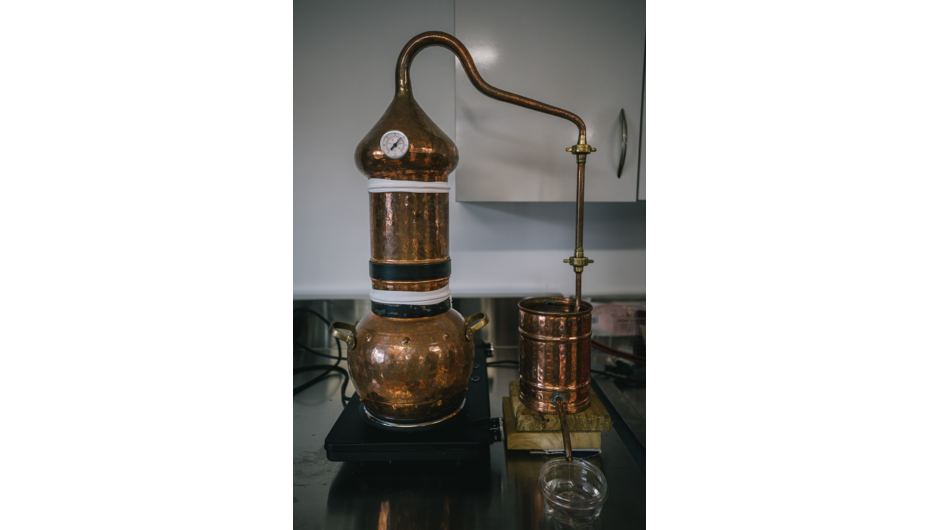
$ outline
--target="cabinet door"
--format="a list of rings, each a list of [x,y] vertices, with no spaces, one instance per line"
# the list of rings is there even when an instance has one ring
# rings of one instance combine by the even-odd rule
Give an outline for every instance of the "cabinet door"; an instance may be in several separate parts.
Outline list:
[[[645,32],[645,0],[575,3],[557,0],[455,0],[455,33],[470,51],[484,80],[496,87],[566,109],[582,117],[588,128],[587,142],[598,150],[587,157],[585,199],[594,202],[636,201],[637,194]],[[576,158],[564,149],[577,142],[577,128],[568,121],[486,98],[472,86],[456,60],[456,141],[461,158],[454,174],[457,201],[574,201],[576,193]],[[619,112],[625,109],[628,137],[625,162],[621,177],[617,177],[622,138]]]

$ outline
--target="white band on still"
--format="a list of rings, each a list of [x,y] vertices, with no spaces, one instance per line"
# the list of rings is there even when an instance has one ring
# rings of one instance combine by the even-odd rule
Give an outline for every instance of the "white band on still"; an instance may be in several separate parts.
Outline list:
[[[451,189],[450,183],[444,182],[429,182],[409,181],[385,179],[371,178],[368,182],[368,193],[400,192],[425,193],[449,193]]]
[[[449,286],[437,290],[425,292],[395,291],[377,290],[373,289],[370,294],[371,301],[387,304],[428,305],[435,305],[451,298],[451,291]]]

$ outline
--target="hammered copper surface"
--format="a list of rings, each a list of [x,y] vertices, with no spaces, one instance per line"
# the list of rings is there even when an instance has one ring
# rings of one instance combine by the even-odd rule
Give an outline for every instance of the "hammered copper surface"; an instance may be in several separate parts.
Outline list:
[[[382,193],[370,193],[370,219],[371,257],[372,261],[384,263],[417,262],[439,262],[449,260],[449,193],[384,192]]]
[[[590,406],[590,398],[591,314],[593,307],[588,302],[581,302],[580,311],[575,311],[575,301],[568,298],[545,297],[525,299],[519,302],[520,364],[520,386],[519,399],[528,407],[541,412],[558,413],[551,399],[557,393],[561,393],[565,400],[565,411],[574,414]]]
[[[447,312],[433,317],[413,319],[390,319],[369,313],[356,326],[356,347],[349,350],[348,357],[351,378],[361,400],[372,413],[391,420],[411,421],[436,417],[459,405],[463,398],[472,369],[474,352],[473,343],[464,337],[466,323],[457,311],[452,309]]]
[[[372,278],[372,288],[377,290],[394,291],[427,292],[441,289],[447,286],[449,282],[449,276],[441,279],[424,281],[388,281]]]
[[[456,167],[459,158],[455,144],[425,113],[418,105],[410,92],[396,95],[383,116],[364,137],[356,148],[355,155],[356,168],[369,178],[376,178],[430,182],[435,181],[446,182],[448,174]],[[393,159],[386,157],[380,146],[381,137],[390,130],[399,130],[407,136],[409,145],[407,154],[401,159]]]

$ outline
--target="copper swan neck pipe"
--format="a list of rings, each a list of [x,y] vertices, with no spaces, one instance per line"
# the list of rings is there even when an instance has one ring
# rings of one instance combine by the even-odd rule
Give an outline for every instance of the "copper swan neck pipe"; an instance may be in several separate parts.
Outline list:
[[[482,79],[467,48],[455,37],[444,32],[432,31],[417,35],[406,44],[399,55],[396,72],[396,97],[411,94],[410,75],[410,68],[416,54],[427,47],[440,46],[452,51],[460,61],[470,81],[477,90],[491,98],[568,120],[578,126],[579,132],[578,144],[583,144],[586,149],[586,126],[582,119],[573,113],[517,94],[495,88]],[[579,252],[583,247],[584,171],[586,154],[578,154],[576,206],[576,245],[575,256],[580,257],[584,255]],[[581,305],[581,268],[576,267],[576,281],[575,304],[576,311]]]
[[[495,88],[482,79],[467,48],[457,39],[452,35],[442,32],[433,31],[420,34],[411,39],[403,48],[398,59],[396,87],[396,94],[401,95],[411,92],[410,79],[409,73],[412,61],[419,51],[430,46],[441,46],[453,52],[460,61],[471,82],[476,89],[491,98],[547,114],[567,119],[579,127],[579,133],[582,137],[586,135],[586,127],[582,119],[571,112],[528,98],[506,91]]]

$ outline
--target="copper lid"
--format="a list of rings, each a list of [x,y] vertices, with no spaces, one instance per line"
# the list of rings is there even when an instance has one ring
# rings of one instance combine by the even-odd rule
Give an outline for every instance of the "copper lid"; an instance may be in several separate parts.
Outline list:
[[[448,175],[458,164],[458,155],[456,145],[426,114],[416,102],[411,91],[396,95],[384,114],[363,139],[356,148],[355,159],[357,169],[369,178],[433,182],[446,182]],[[408,153],[400,159],[393,159],[386,156],[380,146],[381,136],[390,131],[400,131],[408,137]]]

